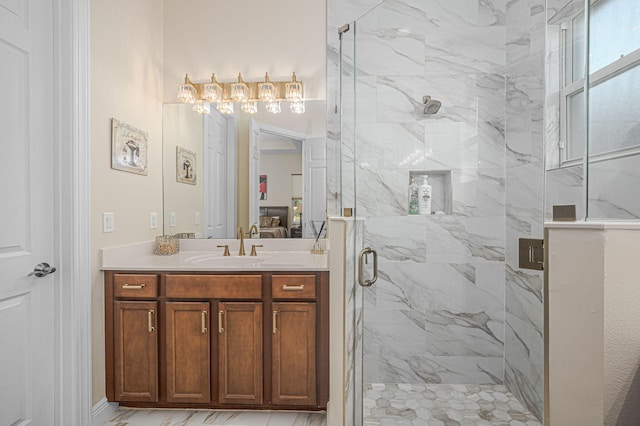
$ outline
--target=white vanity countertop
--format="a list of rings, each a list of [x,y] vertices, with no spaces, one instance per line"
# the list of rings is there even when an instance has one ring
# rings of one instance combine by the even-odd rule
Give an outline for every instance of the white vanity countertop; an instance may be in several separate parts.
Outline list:
[[[229,240],[215,239],[181,239],[178,254],[166,256],[153,254],[154,241],[150,241],[101,249],[101,270],[143,271],[329,271],[327,250],[322,254],[313,254],[309,251],[315,241],[306,239],[246,239],[244,243],[247,256],[238,256],[239,241],[234,239]],[[231,256],[223,257],[223,249],[216,246],[228,244]],[[257,257],[249,256],[253,244],[265,246],[257,249]],[[326,240],[320,240],[322,248],[326,248]]]

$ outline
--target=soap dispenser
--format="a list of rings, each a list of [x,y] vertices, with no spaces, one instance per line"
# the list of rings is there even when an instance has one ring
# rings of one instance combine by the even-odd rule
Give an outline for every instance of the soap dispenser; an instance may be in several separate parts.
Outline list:
[[[431,205],[432,187],[428,184],[428,175],[423,175],[423,180],[422,184],[418,188],[418,210],[420,215],[431,215]]]

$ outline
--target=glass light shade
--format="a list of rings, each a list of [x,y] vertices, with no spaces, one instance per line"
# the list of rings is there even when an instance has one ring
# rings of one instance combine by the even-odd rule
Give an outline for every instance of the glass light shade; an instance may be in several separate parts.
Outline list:
[[[178,86],[178,101],[185,103],[194,103],[197,95],[195,87],[189,83],[185,83]]]
[[[231,86],[231,99],[237,102],[241,102],[249,98],[249,89],[247,85],[243,82],[241,74],[239,74],[237,83],[233,83]]]
[[[303,114],[305,111],[305,105],[304,101],[300,100],[296,100],[291,102],[290,107],[291,112],[297,114]]]
[[[225,114],[233,114],[234,112],[234,107],[233,102],[229,101],[223,101],[219,103],[218,104],[217,108],[220,113]]]
[[[201,114],[206,114],[210,113],[210,107],[209,103],[201,101],[196,101],[198,102],[195,102],[192,108],[195,112],[197,112]]]
[[[202,99],[211,102],[218,102],[222,100],[222,90],[221,86],[217,83],[206,83],[203,88]]]
[[[249,114],[253,114],[257,113],[257,102],[253,101],[246,101],[242,102],[241,107],[242,111]]]
[[[292,80],[285,85],[285,95],[286,99],[291,100],[303,100],[303,92],[302,83],[297,81],[295,71],[292,76]]]
[[[273,101],[268,101],[266,104],[266,110],[271,113],[276,114],[281,112],[281,105],[280,101],[272,100]]]
[[[270,101],[276,99],[276,89],[274,84],[270,82],[259,83],[259,99],[263,101]]]
[[[269,81],[268,73],[265,73],[265,82],[258,84],[258,96],[261,101],[271,101],[276,99],[276,88],[274,84]]]

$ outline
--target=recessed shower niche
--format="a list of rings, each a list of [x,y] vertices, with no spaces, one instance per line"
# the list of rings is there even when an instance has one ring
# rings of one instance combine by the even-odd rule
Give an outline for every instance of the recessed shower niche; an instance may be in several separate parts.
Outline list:
[[[431,203],[430,214],[436,214],[440,215],[445,214],[449,215],[452,214],[452,195],[451,170],[410,170],[408,180],[407,178],[408,185],[413,180],[419,187],[423,182],[423,177],[427,176],[428,183],[431,187]],[[408,211],[409,215],[417,215],[420,213],[411,213],[408,205]]]

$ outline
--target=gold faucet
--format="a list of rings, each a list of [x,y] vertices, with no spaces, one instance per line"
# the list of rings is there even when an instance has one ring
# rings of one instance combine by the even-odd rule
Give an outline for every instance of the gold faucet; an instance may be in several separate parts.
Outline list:
[[[239,227],[237,233],[237,238],[240,239],[240,244],[238,256],[244,256],[246,255],[244,247],[244,232],[242,227]]]
[[[254,235],[258,235],[259,233],[259,231],[256,225],[254,224],[250,227],[248,235],[251,237],[249,238],[253,238]]]

